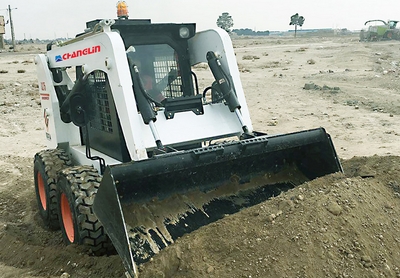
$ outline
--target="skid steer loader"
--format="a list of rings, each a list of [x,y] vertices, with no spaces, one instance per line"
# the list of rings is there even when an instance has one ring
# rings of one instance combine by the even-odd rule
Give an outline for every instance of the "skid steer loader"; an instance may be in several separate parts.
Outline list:
[[[241,209],[261,202],[272,196],[309,180],[342,170],[340,163],[329,135],[321,128],[286,134],[269,135],[254,131],[247,106],[231,41],[228,34],[220,28],[196,33],[195,24],[154,24],[149,20],[126,20],[95,20],[87,23],[85,32],[66,42],[49,44],[46,54],[39,54],[36,58],[40,94],[47,149],[36,154],[34,162],[35,189],[41,217],[48,229],[61,228],[65,243],[87,244],[94,253],[103,253],[116,248],[130,277],[137,277],[137,265],[148,260],[179,237]],[[207,88],[201,88],[192,67],[200,63],[207,63],[214,80]]]

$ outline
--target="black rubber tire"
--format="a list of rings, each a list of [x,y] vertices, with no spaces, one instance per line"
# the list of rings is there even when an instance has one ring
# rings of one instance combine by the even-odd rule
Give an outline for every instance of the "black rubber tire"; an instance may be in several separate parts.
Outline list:
[[[56,230],[60,228],[58,216],[56,191],[58,172],[67,167],[70,167],[72,164],[66,152],[61,149],[49,149],[47,150],[43,150],[37,153],[34,158],[34,180],[36,196],[40,217],[42,218],[45,228],[51,230]]]
[[[67,168],[60,172],[57,187],[57,193],[58,209],[60,217],[60,224],[64,241],[67,245],[72,244],[87,245],[95,255],[101,255],[109,253],[114,250],[112,244],[99,220],[95,215],[92,207],[94,199],[101,181],[101,177],[98,173],[97,170],[90,166],[76,166]]]

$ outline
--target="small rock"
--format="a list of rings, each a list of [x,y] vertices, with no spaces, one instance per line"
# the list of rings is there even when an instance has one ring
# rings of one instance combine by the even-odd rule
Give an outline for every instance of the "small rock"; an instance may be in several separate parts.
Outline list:
[[[366,166],[362,166],[362,168],[361,166],[358,172],[358,175],[363,178],[372,178],[376,176],[376,171],[373,169]]]
[[[68,278],[72,276],[66,272],[65,272],[59,277],[62,278]]]
[[[353,259],[354,257],[354,255],[353,254],[349,254],[346,256],[350,259]]]
[[[372,261],[371,257],[367,255],[363,255],[362,257],[361,255],[361,261],[366,262],[372,262]]]
[[[300,201],[304,200],[304,196],[303,195],[299,195],[298,194],[297,199]]]
[[[306,83],[303,88],[303,89],[308,90],[314,90],[316,87],[317,86],[313,83]]]
[[[274,223],[274,219],[275,220],[277,216],[275,214],[271,214],[267,216],[267,221],[273,223]]]
[[[213,272],[214,272],[214,267],[213,266],[209,266],[207,269],[207,273],[209,274]]]
[[[341,207],[337,204],[338,203],[334,201],[330,203],[327,206],[327,210],[334,215],[340,215],[342,211],[342,207]]]

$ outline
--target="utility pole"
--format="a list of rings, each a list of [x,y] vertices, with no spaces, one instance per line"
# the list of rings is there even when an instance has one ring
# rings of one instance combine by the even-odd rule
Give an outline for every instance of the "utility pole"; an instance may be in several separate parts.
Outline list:
[[[9,4],[8,6],[9,18],[10,22],[11,32],[12,39],[13,51],[15,51],[15,40],[14,27],[12,19],[11,10],[12,10]],[[16,9],[18,8],[13,8]]]
[[[5,25],[4,16],[0,15],[0,50],[4,49],[4,39],[3,35],[5,34]]]

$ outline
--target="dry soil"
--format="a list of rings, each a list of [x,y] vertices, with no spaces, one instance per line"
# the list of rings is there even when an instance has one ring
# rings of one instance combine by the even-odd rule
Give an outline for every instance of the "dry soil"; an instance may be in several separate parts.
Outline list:
[[[274,134],[291,132],[323,126],[331,136],[343,165],[344,173],[337,173],[313,180],[258,205],[237,213],[182,237],[140,268],[141,277],[374,277],[400,277],[400,141],[400,41],[388,41],[360,43],[356,35],[338,36],[325,37],[297,37],[234,38],[233,42],[244,88],[255,130]],[[46,147],[34,60],[35,54],[44,52],[45,47],[40,45],[20,45],[15,52],[0,52],[0,277],[124,277],[124,270],[118,255],[94,257],[84,247],[63,245],[60,231],[50,232],[44,229],[39,218],[33,184],[33,154]],[[196,67],[202,87],[210,85],[210,76],[206,67]]]

